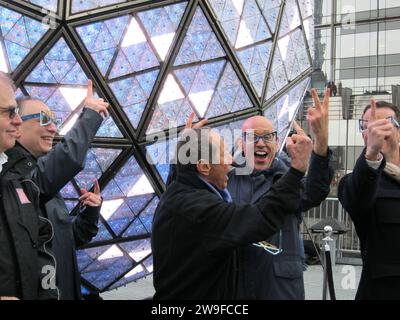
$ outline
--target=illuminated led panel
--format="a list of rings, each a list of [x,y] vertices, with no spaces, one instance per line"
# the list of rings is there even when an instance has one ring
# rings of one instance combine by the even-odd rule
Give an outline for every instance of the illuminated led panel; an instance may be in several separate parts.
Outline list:
[[[64,38],[60,38],[27,77],[24,83],[24,87],[30,96],[43,100],[63,123],[60,129],[60,134],[65,135],[77,120],[79,115],[79,108],[86,96],[87,92],[87,83],[88,79],[86,75]],[[124,137],[111,116],[103,122],[103,123],[97,135],[107,137]]]
[[[261,97],[265,81],[272,41],[271,37],[275,30],[276,22],[281,5],[280,1],[233,0],[208,0],[214,10],[227,38],[234,49],[238,58],[245,70],[248,77],[259,97]]]
[[[125,2],[129,2],[126,0],[72,0],[71,12],[74,14],[77,13],[81,12],[95,9]]]
[[[35,20],[24,15],[1,6],[0,7],[0,31],[0,71],[7,72],[13,72],[49,29],[49,26],[37,20]]]
[[[92,249],[83,250],[85,253],[78,253],[78,261],[80,268],[82,277],[87,281],[100,290],[104,290],[107,286],[114,282],[117,277],[127,272],[133,267],[134,263],[133,259],[117,245],[116,244],[95,248],[102,251],[95,251],[92,256],[87,254],[87,251]],[[91,258],[93,260],[87,265]],[[84,264],[87,264],[84,268]]]
[[[296,0],[287,0],[284,6],[281,23],[279,27],[279,36],[272,63],[270,77],[268,81],[265,99],[267,100],[279,92],[286,85],[312,66],[311,65],[305,37],[301,28],[301,16]],[[307,13],[307,8],[303,6],[303,11]]]
[[[194,110],[196,117],[213,117],[253,107],[241,83],[231,65],[226,59],[225,53],[201,8],[197,7],[185,37],[174,62],[173,71],[167,76],[160,93],[155,110],[147,130],[148,134],[158,132],[169,128],[183,125]]]
[[[170,162],[174,159],[176,152],[177,142],[177,138],[170,138],[170,139],[154,143],[150,145],[146,146],[146,151],[147,161],[151,164],[155,166],[162,180],[166,183],[168,178],[170,167]]]
[[[290,128],[289,127],[296,115],[299,109],[302,104],[305,93],[310,83],[310,79],[306,79],[291,89],[285,94],[274,104],[269,107],[265,110],[264,115],[266,117],[274,123],[274,126],[278,133],[280,147],[283,147],[285,141]]]
[[[78,34],[102,75],[107,81],[117,100],[135,129],[137,128],[159,73],[159,68],[169,53],[178,27],[187,4],[187,1],[176,4],[139,12],[135,14],[122,16],[81,26],[76,28]]]
[[[151,224],[149,224],[149,218],[151,222],[155,208],[153,204],[158,201],[158,197],[155,195],[154,190],[146,176],[133,155],[129,160],[117,173],[104,189],[102,195],[104,199],[101,214],[116,235],[120,236],[124,233],[127,235],[134,235],[147,234],[151,232]]]

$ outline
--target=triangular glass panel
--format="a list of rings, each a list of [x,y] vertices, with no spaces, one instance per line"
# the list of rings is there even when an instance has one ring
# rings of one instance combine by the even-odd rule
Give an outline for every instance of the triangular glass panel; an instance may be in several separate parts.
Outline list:
[[[263,115],[273,122],[275,128],[278,132],[279,141],[281,150],[285,142],[287,136],[290,129],[290,125],[295,117],[299,109],[302,104],[303,98],[310,82],[309,77],[290,89],[287,94],[283,95],[278,101],[271,106],[268,107]]]
[[[297,5],[296,0],[287,0],[285,4],[281,22],[280,27],[279,36],[281,37],[291,31],[298,27],[301,23],[301,17],[300,19],[299,9]]]
[[[150,145],[146,146],[146,152],[147,162],[155,166],[160,176],[165,184],[167,181],[170,167],[170,163],[174,158],[176,153],[177,139],[175,138],[170,138],[170,139],[154,143]]]
[[[158,75],[158,70],[146,73],[145,73],[118,81],[112,82],[109,84],[119,103],[123,108],[134,128],[137,128],[146,104]]]
[[[262,44],[242,50],[237,52],[238,57],[257,92],[259,96],[261,96],[267,69],[272,44],[271,42],[267,42]]]
[[[48,10],[55,12],[57,12],[58,8],[58,0],[25,0],[23,1],[29,2],[33,4]],[[42,10],[42,13],[47,13],[46,10]]]
[[[298,0],[298,1],[300,8],[301,14],[303,18],[304,19],[309,17],[313,15],[314,9],[313,0]]]
[[[225,114],[235,109],[242,110],[248,108],[247,104],[243,104],[239,107],[234,103],[239,90],[246,95],[239,79],[226,59],[223,49],[207,20],[201,8],[197,7],[174,64],[174,70],[167,76],[158,99],[156,107],[146,133],[153,133],[185,124],[191,112],[195,111],[196,117],[213,116]],[[229,88],[233,104],[223,104],[217,92]],[[185,67],[186,63],[191,65]]]
[[[276,28],[280,10],[280,8],[283,2],[282,0],[257,0],[258,4],[262,11],[262,13],[270,28],[273,33],[275,33]]]
[[[74,177],[79,187],[88,190],[92,187],[95,179],[99,179],[102,175],[114,161],[121,151],[120,149],[111,149],[99,148],[89,149],[86,158],[84,168],[79,174]]]
[[[0,59],[4,61],[1,64],[5,65],[1,69],[5,72],[9,72],[14,71],[23,60],[49,29],[49,26],[36,20],[1,6],[0,7],[0,18],[1,24],[0,43],[4,43],[1,46],[1,54]]]
[[[142,260],[148,257],[151,253],[151,244],[150,239],[142,239],[144,240],[139,240],[126,243],[122,243],[121,246],[131,257],[136,263],[142,262]]]
[[[272,66],[270,74],[270,77],[268,81],[268,86],[267,90],[266,99],[267,100],[277,93],[280,90],[288,83],[288,78],[286,74],[285,66],[284,66],[278,45],[275,49],[274,57],[272,62]]]
[[[225,66],[222,76],[215,91],[213,98],[209,106],[205,116],[209,118],[224,114],[247,109],[252,107],[252,104],[240,81],[235,72],[231,64],[228,62]]]
[[[72,4],[71,9],[72,14],[75,14],[80,12],[92,10],[108,6],[125,2],[127,2],[127,0],[79,0],[72,0]]]
[[[164,60],[168,53],[185,9],[187,4],[185,1],[177,4],[160,8],[157,8],[138,13],[138,16],[146,31],[150,38],[151,43],[155,46],[156,52],[162,61]]]
[[[72,127],[78,118],[77,108],[81,105],[86,96],[87,91],[86,86],[88,80],[87,76],[78,62],[64,38],[60,38],[45,56],[27,77],[25,81],[25,85],[28,92],[33,97],[41,98],[63,123],[60,129],[60,134],[65,135]],[[101,137],[114,137],[123,138],[122,133],[116,125],[114,119],[110,116],[102,124],[96,136]],[[43,86],[43,83],[55,84],[58,86],[52,87]],[[35,85],[36,83],[41,85]]]
[[[182,44],[174,64],[175,66],[185,64],[213,59],[225,56],[225,54],[210,26],[201,8],[198,6],[194,15],[191,23]],[[206,50],[206,49],[210,43],[213,44],[213,51]]]
[[[134,268],[124,275],[124,277],[118,281],[109,288],[109,290],[112,290],[120,287],[126,285],[131,282],[136,281],[150,274],[142,264],[137,264]]]
[[[130,258],[128,254],[121,250],[118,245],[110,245],[112,246],[107,246],[107,250],[98,257],[94,262],[90,264],[83,270],[81,274],[84,279],[100,290],[104,290],[115,281],[117,278],[131,270],[134,265],[134,261]]]

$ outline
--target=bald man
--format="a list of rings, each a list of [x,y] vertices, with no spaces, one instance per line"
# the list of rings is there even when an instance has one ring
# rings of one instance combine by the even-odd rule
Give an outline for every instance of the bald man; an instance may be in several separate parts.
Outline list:
[[[97,234],[98,229],[97,225],[100,211],[101,199],[99,186],[95,181],[94,193],[82,189],[80,200],[82,205],[76,217],[71,217],[62,197],[59,192],[70,180],[84,168],[86,156],[92,141],[101,125],[103,120],[102,115],[107,115],[108,104],[102,99],[93,98],[92,84],[89,80],[87,97],[85,101],[85,107],[74,125],[61,141],[53,149],[53,140],[57,132],[56,120],[47,105],[40,100],[29,98],[22,99],[19,103],[21,117],[24,122],[20,125],[18,144],[7,153],[10,158],[26,157],[27,161],[18,163],[19,168],[29,174],[41,191],[41,200],[48,220],[52,223],[55,233],[52,245],[57,262],[57,285],[59,289],[59,298],[63,300],[73,300],[81,298],[80,287],[80,277],[75,253],[76,247],[86,244]]]
[[[328,119],[329,89],[322,104],[313,88],[314,107],[308,109],[308,119],[315,137],[314,145],[307,176],[304,181],[304,190],[300,206],[286,217],[284,226],[274,235],[265,241],[242,247],[238,249],[238,299],[301,300],[305,298],[303,278],[303,269],[302,256],[303,250],[299,235],[299,225],[303,219],[301,213],[320,204],[328,195],[330,182],[332,178],[332,171],[329,165],[331,153],[328,147]],[[262,116],[254,116],[245,121],[242,128],[242,137],[239,141],[239,145],[246,159],[247,165],[251,167],[253,171],[251,175],[239,175],[239,170],[235,169],[230,172],[228,186],[234,202],[240,204],[254,204],[289,170],[290,161],[285,153],[278,154],[278,142],[277,133],[271,121]],[[294,128],[297,133],[292,137],[306,136],[305,132],[294,122]]]

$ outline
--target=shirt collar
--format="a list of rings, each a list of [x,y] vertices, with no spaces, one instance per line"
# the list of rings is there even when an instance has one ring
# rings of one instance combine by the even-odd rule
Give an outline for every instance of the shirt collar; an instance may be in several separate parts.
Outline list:
[[[8,161],[8,157],[4,152],[0,154],[0,172],[1,172],[3,168],[3,164],[4,164]]]

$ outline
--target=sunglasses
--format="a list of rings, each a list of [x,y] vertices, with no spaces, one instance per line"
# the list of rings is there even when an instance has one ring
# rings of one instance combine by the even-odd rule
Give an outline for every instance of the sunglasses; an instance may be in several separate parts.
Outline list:
[[[277,255],[281,253],[283,251],[282,246],[282,230],[280,230],[279,237],[279,241],[278,248],[276,245],[269,243],[265,241],[258,242],[253,244],[254,245],[262,248],[269,253],[273,255]]]
[[[55,124],[57,128],[59,128],[62,122],[61,119],[57,118],[55,118],[53,113],[50,114],[43,111],[39,112],[41,113],[29,114],[31,115],[25,115],[21,117],[22,121],[26,121],[39,118],[40,122],[40,126],[47,126],[53,123],[54,124]]]
[[[359,130],[361,133],[367,129],[368,120],[359,119],[358,121],[359,123]],[[394,127],[398,129],[400,128],[400,124],[399,124],[398,120],[396,120],[394,116],[388,116],[390,117],[386,117],[386,119],[390,120]]]
[[[10,119],[14,119],[15,117],[19,112],[19,107],[11,107],[7,108],[0,108],[0,112],[3,114],[7,114],[8,113],[9,120]]]
[[[277,137],[277,131],[272,132],[270,133],[258,134],[253,131],[249,131],[251,132],[244,132],[243,134],[243,138],[246,144],[254,144],[258,143],[259,140],[261,140],[265,143],[272,143],[276,141]]]

